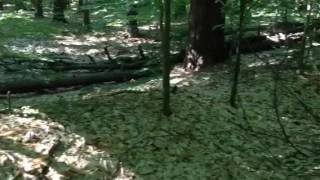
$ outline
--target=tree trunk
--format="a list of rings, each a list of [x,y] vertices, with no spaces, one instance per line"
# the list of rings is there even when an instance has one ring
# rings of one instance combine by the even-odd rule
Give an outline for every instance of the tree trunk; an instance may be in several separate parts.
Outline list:
[[[87,31],[90,31],[91,29],[90,13],[89,9],[85,9],[84,11],[83,9],[83,22],[85,27]]]
[[[163,73],[163,114],[167,116],[171,115],[170,102],[170,36],[170,29],[171,17],[170,19],[171,13],[171,0],[164,0],[164,23],[162,35],[162,48],[161,46],[162,53]]]
[[[205,66],[212,65],[217,63],[222,62],[226,59],[226,54],[224,44],[224,32],[225,16],[223,10],[224,6],[222,2],[225,2],[225,0],[220,1],[208,0],[191,0],[191,4],[189,24],[189,31],[188,44],[186,50],[186,55],[184,65],[185,69],[192,70],[199,70],[200,67]]]
[[[136,4],[131,4],[129,8],[127,13],[128,21],[127,30],[130,35],[130,37],[139,37],[140,33],[139,35],[138,22],[137,17],[138,13],[137,6]]]
[[[158,0],[159,6],[159,22],[160,34],[160,36],[163,31],[163,27],[164,13],[163,0]]]
[[[78,12],[81,12],[81,9],[84,3],[83,4],[83,0],[78,0]]]
[[[26,10],[26,8],[24,2],[21,0],[17,0],[13,1],[15,2],[15,10],[22,10],[20,9],[25,10]]]
[[[236,61],[234,69],[234,74],[232,87],[231,89],[230,104],[233,108],[237,108],[237,102],[236,104],[238,92],[238,86],[240,73],[241,61],[241,54],[242,42],[243,30],[245,14],[246,6],[246,1],[244,0],[240,0],[240,13],[239,17],[238,34],[236,52]]]
[[[64,0],[54,0],[53,3],[54,7],[53,8],[53,20],[61,22],[67,23],[66,19],[65,18],[64,11],[66,7],[66,1]]]
[[[3,0],[0,0],[0,10],[4,10],[3,4]]]
[[[307,15],[305,21],[304,28],[304,32],[302,37],[302,41],[300,51],[300,57],[298,59],[298,67],[300,72],[298,73],[303,74],[304,74],[305,65],[305,61],[306,45],[307,38],[309,34],[309,29],[311,18],[313,6],[312,7],[313,3],[309,1],[311,0],[306,0],[305,2],[307,5]]]
[[[128,81],[132,79],[143,77],[150,76],[150,71],[147,70],[143,71],[123,71],[115,70],[117,71],[112,71],[93,73],[77,73],[61,74],[54,77],[44,78],[26,77],[22,79],[18,79],[10,81],[2,82],[0,84],[0,93],[3,94],[7,93],[9,91],[13,93],[22,93],[29,92],[46,89],[52,89],[57,88],[74,86],[81,85],[87,85],[97,83],[114,81],[117,82],[123,82]]]
[[[35,18],[42,18],[44,17],[43,12],[43,0],[34,0],[34,5],[33,3],[35,10],[35,15],[34,13]]]
[[[178,0],[180,1],[176,1],[174,4],[173,2],[174,6],[172,9],[174,10],[173,15],[174,18],[176,19],[180,17],[185,17],[187,14],[187,1],[183,0]]]

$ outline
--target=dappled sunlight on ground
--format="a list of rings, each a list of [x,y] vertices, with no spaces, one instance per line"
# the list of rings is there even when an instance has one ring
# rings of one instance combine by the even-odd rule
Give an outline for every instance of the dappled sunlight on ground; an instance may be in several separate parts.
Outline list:
[[[85,139],[86,138],[74,133],[67,129],[62,125],[49,119],[44,113],[39,112],[39,110],[24,106],[20,109],[16,109],[13,114],[2,114],[0,118],[0,166],[6,165],[5,171],[0,171],[1,178],[20,177],[34,179],[44,177],[56,180],[63,179],[67,176],[68,178],[85,179],[90,178],[94,171],[96,177],[100,176],[106,179],[115,178],[119,176],[125,177],[129,180],[133,177],[133,173],[126,169],[120,175],[118,166],[119,162],[112,158],[109,153],[95,147],[93,143]]]

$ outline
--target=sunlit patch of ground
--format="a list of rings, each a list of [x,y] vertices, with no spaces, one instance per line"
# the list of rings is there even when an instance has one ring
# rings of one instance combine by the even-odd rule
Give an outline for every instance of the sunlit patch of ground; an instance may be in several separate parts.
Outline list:
[[[121,84],[109,84],[89,86],[78,91],[49,95],[45,95],[27,98],[12,98],[12,104],[13,108],[29,105],[41,112],[38,118],[33,119],[36,124],[40,118],[50,122],[47,117],[53,122],[63,126],[67,130],[59,129],[57,134],[66,132],[77,134],[80,139],[72,141],[82,144],[83,140],[95,150],[103,150],[110,154],[116,159],[123,162],[124,167],[129,167],[139,177],[147,179],[173,179],[180,177],[187,179],[218,179],[226,176],[241,179],[260,179],[266,176],[276,180],[280,177],[307,179],[318,172],[317,168],[319,164],[317,151],[318,137],[318,127],[311,117],[307,115],[299,102],[287,90],[294,87],[296,92],[304,86],[303,82],[295,78],[295,73],[288,70],[280,75],[286,80],[281,82],[281,92],[280,119],[284,122],[293,141],[311,157],[317,157],[312,159],[297,155],[294,149],[285,141],[276,121],[276,116],[272,107],[274,82],[272,78],[272,72],[265,66],[248,66],[252,63],[259,61],[253,55],[244,55],[239,90],[239,94],[241,98],[241,107],[238,111],[229,106],[230,87],[232,74],[227,66],[218,66],[207,71],[190,74],[178,66],[173,69],[171,76],[173,86],[177,84],[178,88],[171,98],[172,117],[167,118],[161,115],[162,96],[161,85],[161,79],[150,79],[143,83],[139,80]],[[318,95],[314,91],[314,87],[310,86],[303,89],[299,96],[311,107],[319,107]],[[23,138],[29,130],[22,130]],[[72,165],[76,154],[68,162]],[[100,170],[94,170],[92,174],[100,174]],[[309,146],[316,148],[315,152],[309,150]],[[252,127],[253,131],[247,130],[248,126]],[[84,146],[76,145],[76,149]]]
[[[119,177],[129,180],[133,177],[133,173],[119,166],[119,162],[112,158],[106,150],[97,149],[91,141],[91,144],[83,137],[72,132],[58,123],[51,120],[38,110],[27,107],[22,107],[21,109],[17,109],[14,114],[2,114],[0,118],[0,166],[5,167],[0,169],[0,177],[3,179],[17,178],[30,179],[45,178],[57,180],[66,178],[85,179],[92,178],[109,179],[113,179]]]

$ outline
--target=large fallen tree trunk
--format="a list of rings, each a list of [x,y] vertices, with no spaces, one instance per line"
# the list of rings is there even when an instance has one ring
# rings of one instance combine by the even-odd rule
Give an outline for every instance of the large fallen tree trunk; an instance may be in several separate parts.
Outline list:
[[[50,77],[46,79],[42,77],[42,78],[31,77],[25,78],[8,80],[5,82],[0,82],[0,93],[3,94],[9,91],[12,93],[20,93],[31,92],[39,90],[48,89],[53,89],[63,87],[67,87],[81,85],[87,85],[95,83],[108,82],[112,81],[117,82],[123,82],[142,77],[146,77],[151,75],[151,72],[148,70],[132,71],[134,70],[124,71],[117,70],[113,71],[90,73],[75,73],[61,74],[57,76],[50,78]]]
[[[293,33],[303,32],[303,29],[304,23],[296,22],[278,22],[270,24],[266,25],[250,26],[244,28],[244,32],[251,32],[249,31],[257,32],[258,37],[261,33],[277,34],[280,33],[286,34]],[[230,29],[228,31],[228,28],[225,32],[225,34],[226,36],[234,34],[236,34],[238,30]],[[319,25],[315,24],[310,25],[313,27],[319,27]]]
[[[146,62],[140,61],[136,62],[128,63],[85,63],[71,63],[63,65],[64,64],[55,64],[49,65],[48,69],[58,71],[77,70],[83,69],[88,70],[110,70],[119,69],[128,70],[137,69],[141,69],[145,63]]]

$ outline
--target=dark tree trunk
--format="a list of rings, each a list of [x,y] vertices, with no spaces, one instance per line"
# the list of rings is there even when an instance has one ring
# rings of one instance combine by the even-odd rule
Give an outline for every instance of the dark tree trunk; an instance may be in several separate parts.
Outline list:
[[[53,8],[53,20],[61,22],[67,23],[66,19],[65,18],[64,11],[66,7],[66,1],[64,0],[54,0],[53,3],[54,7]]]
[[[240,12],[239,19],[238,34],[236,52],[236,61],[234,69],[234,74],[232,87],[231,89],[230,104],[233,108],[237,108],[237,105],[236,100],[237,102],[238,86],[240,73],[241,61],[241,53],[240,51],[242,47],[242,42],[243,30],[245,14],[246,6],[246,1],[244,0],[240,0]]]
[[[91,73],[79,73],[61,74],[57,77],[53,77],[45,79],[41,78],[31,77],[26,77],[22,79],[18,79],[4,82],[0,82],[0,94],[7,93],[9,91],[13,93],[22,93],[29,92],[46,89],[53,89],[57,88],[74,86],[83,85],[87,85],[97,83],[114,81],[115,82],[125,82],[130,80],[139,78],[143,77],[147,77],[151,75],[150,71],[146,70],[132,70],[124,71],[114,70],[116,71],[111,71]]]
[[[0,10],[4,10],[3,4],[3,0],[0,0]]]
[[[162,43],[161,47],[162,53],[161,52],[162,57],[163,69],[163,97],[163,114],[167,116],[171,115],[170,102],[170,40],[171,14],[171,0],[164,0],[164,5],[163,3],[164,11],[163,18],[164,21],[162,33]]]
[[[224,45],[224,31],[225,17],[223,9],[224,5],[220,1],[208,0],[191,0],[191,4],[189,24],[189,34],[184,67],[189,70],[197,70],[201,67],[211,65],[222,62],[226,59],[226,53]],[[225,0],[222,1],[225,2]]]
[[[83,0],[78,0],[78,12],[81,12],[81,9],[84,3],[83,4]]]
[[[136,4],[132,4],[134,5],[130,5],[130,6],[127,13],[128,19],[128,25],[127,30],[130,35],[130,37],[139,37],[138,21],[137,18],[138,13],[137,6]]]
[[[25,10],[26,10],[26,7],[23,1],[21,0],[17,0],[13,1],[15,2],[15,10],[22,10],[20,9]]]
[[[90,17],[90,13],[89,9],[85,9],[83,12],[83,21],[84,25],[86,28],[86,30],[90,30],[91,28],[90,23],[91,25]]]
[[[173,17],[176,19],[180,17],[185,17],[187,14],[186,5],[187,7],[187,1],[179,0],[181,1],[178,1],[172,4],[174,4],[174,9],[173,7],[174,12],[173,13]]]
[[[44,17],[43,12],[43,0],[35,0],[34,9],[35,7],[35,12],[34,16],[37,18],[42,18]]]

